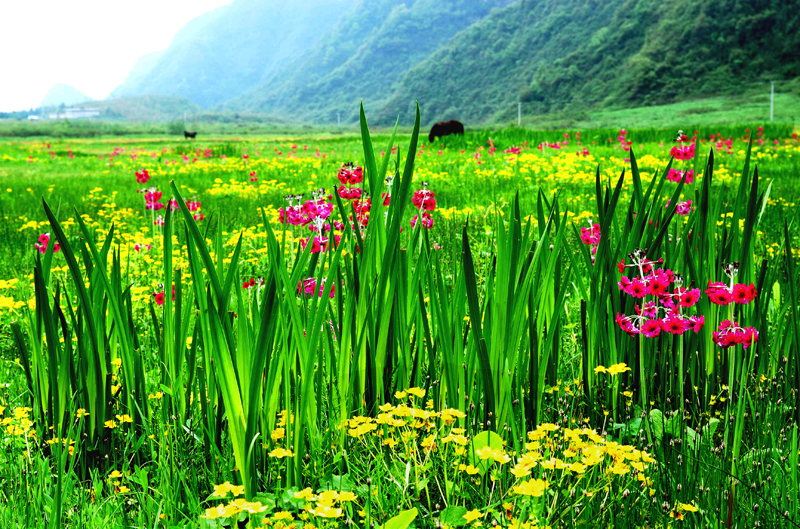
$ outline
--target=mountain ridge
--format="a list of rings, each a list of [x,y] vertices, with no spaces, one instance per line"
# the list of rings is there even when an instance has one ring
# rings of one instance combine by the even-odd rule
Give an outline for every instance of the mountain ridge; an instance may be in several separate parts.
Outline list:
[[[414,101],[420,101],[424,123],[455,118],[470,122],[507,121],[516,117],[517,101],[526,103],[526,113],[584,112],[588,109],[672,103],[686,97],[733,93],[745,83],[800,78],[800,31],[800,10],[777,0],[711,0],[701,3],[682,0],[666,3],[655,0],[417,0],[303,0],[289,9],[272,11],[284,43],[253,51],[259,41],[238,38],[248,26],[264,36],[257,14],[277,1],[237,0],[221,11],[192,25],[175,38],[175,46],[194,53],[169,53],[159,58],[142,90],[152,92],[172,78],[171,91],[205,107],[221,111],[256,113],[318,123],[357,122],[359,101],[364,103],[373,122],[390,125],[400,115],[402,123],[411,123]],[[211,49],[222,37],[233,35],[248,51],[232,64],[238,75],[230,79],[213,64],[236,47]],[[197,61],[196,69],[203,70],[192,87],[175,77],[186,61]],[[339,15],[322,17],[316,8],[327,5]],[[310,8],[319,23],[306,20]],[[132,71],[132,86],[142,75]],[[197,50],[204,50],[208,56],[196,57]]]

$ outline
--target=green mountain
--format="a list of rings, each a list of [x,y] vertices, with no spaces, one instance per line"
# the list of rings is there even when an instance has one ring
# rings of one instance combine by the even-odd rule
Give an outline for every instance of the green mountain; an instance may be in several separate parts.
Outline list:
[[[455,35],[489,15],[492,9],[508,5],[512,0],[361,0],[331,31],[301,57],[278,70],[262,84],[228,103],[225,108],[294,116],[311,121],[336,122],[338,113],[345,122],[357,119],[358,103],[362,98],[368,108],[377,109],[392,95],[406,72],[445,45]]]
[[[415,100],[420,102],[424,123],[457,118],[468,123],[506,121],[516,117],[517,103],[522,101],[525,115],[566,113],[574,116],[589,109],[605,109],[680,102],[689,98],[740,93],[758,85],[766,93],[768,80],[785,81],[800,77],[800,10],[795,2],[772,0],[676,0],[669,2],[654,0],[304,0],[284,4],[274,0],[240,0],[195,19],[177,34],[170,48],[158,56],[144,57],[115,94],[177,94],[219,112],[244,112],[326,124],[357,121],[358,103],[363,100],[373,122],[390,125],[398,115],[409,124]],[[777,86],[794,91],[798,83]]]
[[[47,107],[64,105],[68,106],[83,103],[88,101],[92,101],[92,98],[84,94],[75,88],[66,84],[60,83],[51,87],[46,94],[39,106],[42,107]]]
[[[112,97],[120,97],[157,94],[184,96],[200,106],[211,106],[233,98],[259,83],[285,62],[300,55],[322,35],[332,28],[337,21],[352,5],[355,0],[296,0],[292,2],[273,0],[235,0],[233,3],[220,7],[193,20],[177,33],[169,48],[154,60],[150,57],[139,63],[126,81],[112,93]]]
[[[797,3],[772,0],[708,0],[701,2],[682,0],[663,2],[656,0],[627,0],[616,10],[610,23],[587,39],[580,48],[537,70],[532,79],[533,98],[541,101],[546,108],[558,108],[570,101],[584,101],[603,106],[628,106],[679,101],[683,98],[720,94],[740,93],[755,83],[762,83],[764,94],[767,89],[766,80],[786,80],[800,76],[800,10]]]
[[[456,119],[472,122],[489,118],[506,111],[516,113],[517,102],[530,98],[530,84],[537,69],[579,48],[587,42],[588,36],[608,26],[620,4],[599,0],[523,0],[496,11],[458,34],[454,38],[406,73],[392,95],[388,98],[377,114],[379,121],[391,122],[399,115],[406,119],[411,116],[414,102],[419,101],[424,120],[428,122]]]

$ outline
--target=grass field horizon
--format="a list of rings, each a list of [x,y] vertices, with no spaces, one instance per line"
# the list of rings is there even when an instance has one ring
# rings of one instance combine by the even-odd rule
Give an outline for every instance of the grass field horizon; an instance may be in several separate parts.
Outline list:
[[[785,125],[797,126],[800,122],[800,97],[793,92],[780,92],[775,94],[774,107],[774,120],[770,122],[770,99],[768,93],[756,94],[748,92],[738,95],[688,98],[680,102],[657,105],[619,108],[572,105],[562,111],[530,115],[531,104],[523,102],[522,127],[531,130],[591,129],[606,128],[647,129],[684,129],[711,128],[723,126],[745,128],[760,124]],[[184,130],[198,130],[202,135],[252,135],[257,134],[294,135],[359,134],[359,123],[348,123],[338,126],[334,123],[294,123],[284,117],[228,112],[198,114],[166,111],[153,121],[137,121],[132,113],[130,119],[83,119],[67,122],[63,120],[32,123],[20,120],[0,119],[0,137],[104,137],[148,135],[181,136]],[[468,130],[494,130],[517,125],[517,111],[516,107],[496,114],[494,118],[478,123],[465,123]],[[411,123],[406,119],[399,130],[408,135],[411,131]],[[384,124],[375,131],[391,131],[391,126]],[[457,115],[443,117],[443,119],[458,119]]]

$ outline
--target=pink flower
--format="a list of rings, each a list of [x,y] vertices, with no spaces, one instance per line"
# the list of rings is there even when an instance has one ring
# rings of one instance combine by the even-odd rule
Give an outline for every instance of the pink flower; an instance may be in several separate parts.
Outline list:
[[[652,319],[645,321],[641,328],[641,333],[650,338],[657,337],[660,333],[662,328],[661,325],[660,320],[656,319]]]
[[[165,294],[163,291],[156,293],[153,294],[155,303],[160,306],[164,304],[165,298]]]
[[[694,179],[694,173],[691,169],[687,171],[681,171],[671,168],[668,173],[666,178],[670,181],[677,183],[681,182],[685,176],[687,184],[693,183]]]
[[[427,211],[422,213],[421,223],[424,228],[428,229],[432,228],[433,224],[433,220],[431,214]],[[411,221],[412,227],[416,227],[418,220],[418,215],[414,215]]]
[[[412,202],[417,209],[420,210],[434,211],[436,207],[435,193],[427,188],[423,188],[414,192],[412,199]]]
[[[582,227],[580,237],[582,242],[587,245],[598,245],[600,241],[601,235],[600,230],[600,226],[598,223],[594,223],[591,228]]]
[[[630,318],[624,316],[618,313],[617,314],[615,319],[618,326],[625,332],[632,336],[638,333],[639,331],[633,324]]]
[[[298,294],[303,294],[306,296],[315,296],[323,297],[326,280],[324,277],[319,285],[315,277],[310,277],[306,279],[299,281],[297,291]],[[333,284],[329,296],[332,299],[335,295],[335,284]]]
[[[347,163],[342,166],[337,173],[337,177],[342,184],[349,185],[355,185],[363,182],[363,168],[359,166],[355,166],[353,162]]]
[[[145,169],[141,169],[135,173],[137,183],[146,183],[149,181],[150,177],[149,172]]]
[[[42,255],[46,253],[50,238],[50,233],[44,233],[39,236],[38,242],[33,245]],[[55,241],[53,249],[53,253],[58,252],[61,250],[59,243]]]
[[[699,289],[693,289],[688,291],[682,292],[679,294],[679,303],[681,307],[686,308],[690,308],[694,306],[699,300],[701,294]]]
[[[695,143],[690,144],[685,146],[676,146],[671,149],[670,153],[675,159],[680,160],[690,160],[694,158],[695,154]],[[688,184],[688,178],[687,181]]]
[[[673,334],[681,334],[690,328],[687,322],[676,315],[670,315],[669,317],[661,321],[661,328],[666,332]]]
[[[704,324],[704,316],[700,315],[701,316],[693,316],[688,319],[691,325],[691,329],[697,334],[702,328]]]
[[[625,290],[628,294],[636,298],[644,298],[647,294],[648,290],[646,285],[638,279],[634,279],[631,283]]]
[[[665,295],[669,286],[669,282],[666,275],[663,274],[656,277],[650,279],[648,286],[648,293],[655,296],[660,296]]]
[[[756,291],[754,283],[748,286],[743,284],[735,284],[733,289],[732,296],[733,302],[740,304],[747,304],[755,298],[756,294]]]

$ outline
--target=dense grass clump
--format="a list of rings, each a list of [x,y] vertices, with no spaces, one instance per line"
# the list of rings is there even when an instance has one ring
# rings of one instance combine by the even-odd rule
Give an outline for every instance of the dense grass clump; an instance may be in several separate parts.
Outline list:
[[[240,526],[523,527],[787,526],[797,522],[800,373],[794,173],[800,144],[790,131],[723,131],[662,137],[660,131],[479,132],[425,146],[419,142],[419,115],[410,137],[371,137],[362,109],[360,138],[271,138],[175,144],[159,138],[81,142],[6,142],[0,149],[9,190],[4,192],[2,309],[6,386],[0,389],[2,527],[193,527]]]

